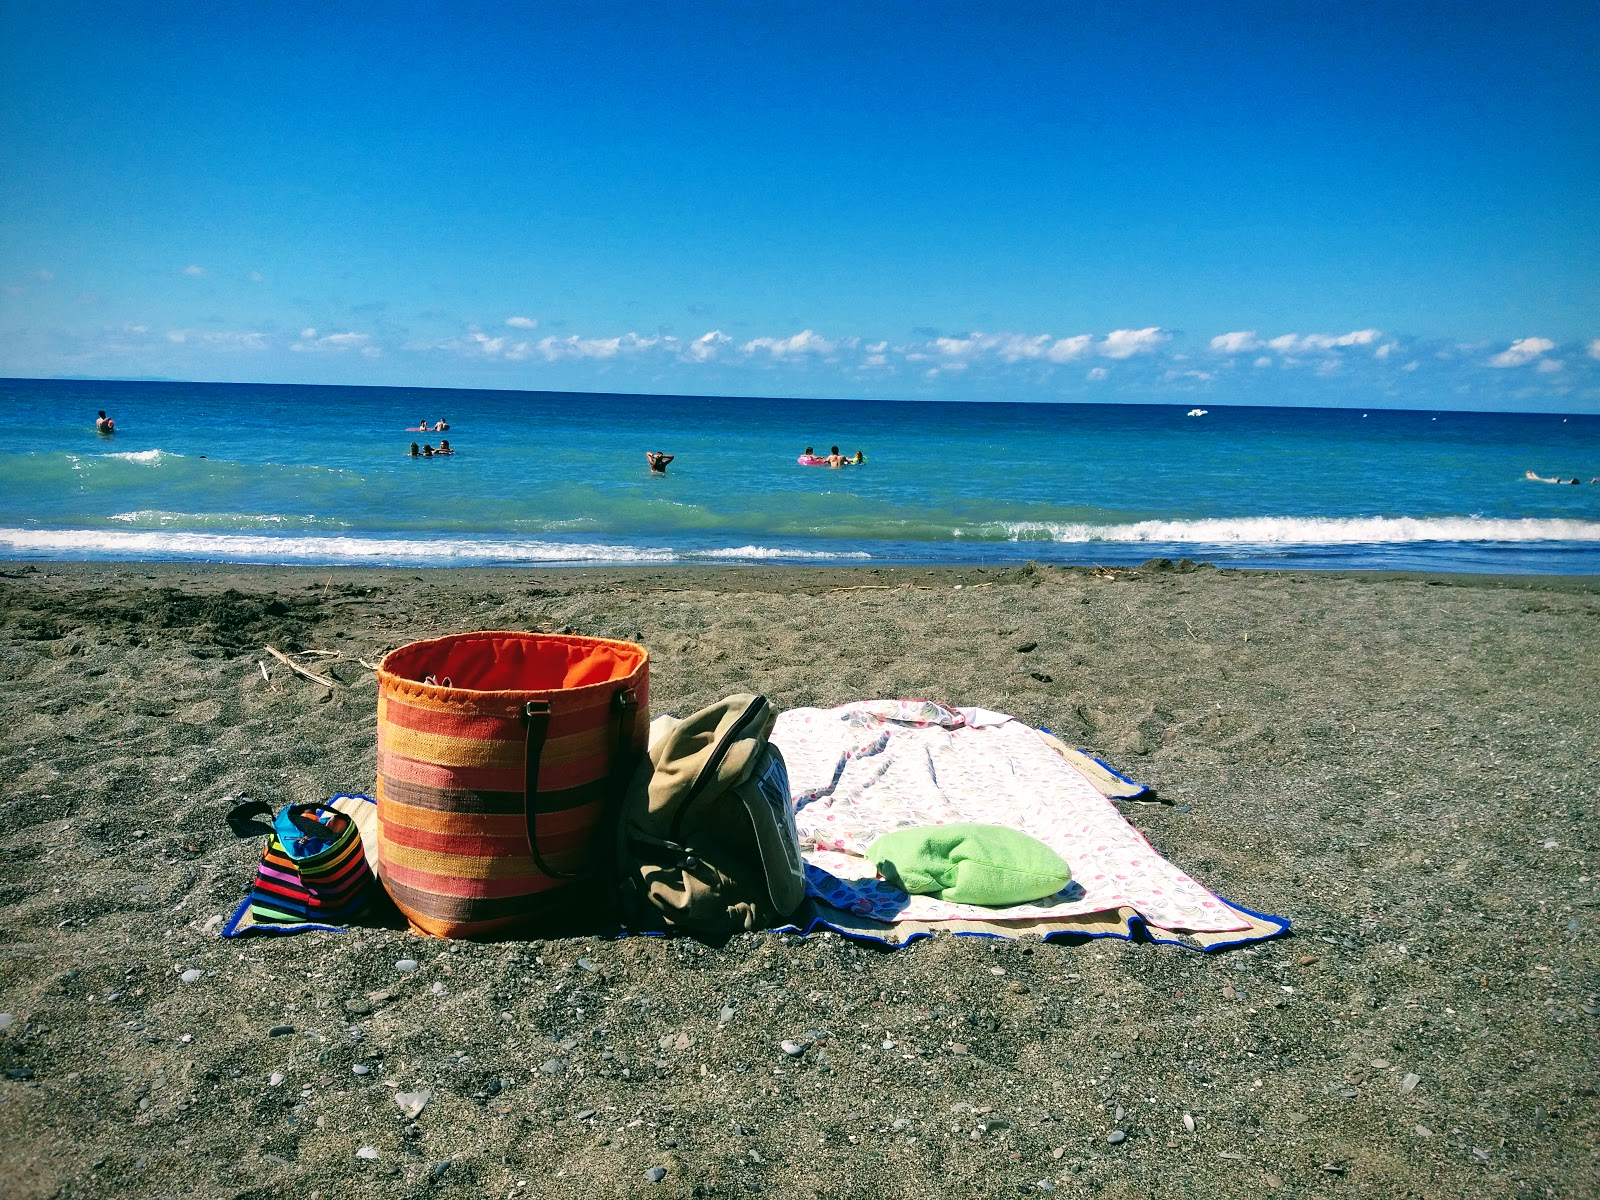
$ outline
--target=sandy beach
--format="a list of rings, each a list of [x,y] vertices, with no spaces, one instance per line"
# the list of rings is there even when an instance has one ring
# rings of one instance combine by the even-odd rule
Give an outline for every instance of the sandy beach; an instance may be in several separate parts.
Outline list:
[[[1582,1197],[1600,1194],[1600,863],[1596,863],[1600,579],[1245,573],[1159,562],[1137,569],[706,569],[401,571],[8,563],[1,579],[0,1173],[7,1196],[787,1196]],[[997,709],[1048,727],[1156,790],[1120,807],[1166,856],[1231,902],[1293,921],[1290,936],[1227,954],[1117,941],[1070,945],[937,937],[891,953],[830,936],[745,935],[720,948],[653,938],[445,943],[392,928],[225,941],[216,931],[244,893],[260,848],[223,821],[238,796],[280,804],[372,788],[376,689],[367,663],[406,640],[475,628],[566,630],[640,640],[652,650],[652,710],[682,714],[733,691],[762,691],[781,708],[883,697],[927,697]],[[342,686],[330,690],[289,673],[264,651],[298,652]],[[394,1095],[425,1092],[423,1111],[407,1117]],[[813,1041],[798,1059],[778,1047],[788,1037]]]

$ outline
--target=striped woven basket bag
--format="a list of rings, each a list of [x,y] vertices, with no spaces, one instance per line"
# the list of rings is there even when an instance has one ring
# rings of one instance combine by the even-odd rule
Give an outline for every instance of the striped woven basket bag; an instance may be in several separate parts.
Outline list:
[[[507,931],[558,910],[562,887],[598,874],[611,839],[597,835],[614,814],[648,737],[649,655],[644,646],[616,640],[515,632],[477,632],[412,643],[389,653],[379,665],[377,810],[380,880],[415,930],[440,937],[472,937]]]

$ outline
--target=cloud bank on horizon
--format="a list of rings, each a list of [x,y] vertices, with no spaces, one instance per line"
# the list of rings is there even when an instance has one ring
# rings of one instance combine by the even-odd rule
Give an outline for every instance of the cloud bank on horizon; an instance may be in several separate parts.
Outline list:
[[[1440,407],[1440,395],[1471,408],[1474,400],[1531,407],[1600,398],[1600,337],[1566,344],[1536,334],[1495,342],[1441,341],[1365,328],[1339,332],[1233,330],[1205,337],[1154,326],[1066,334],[1014,331],[920,332],[900,340],[804,329],[791,333],[738,338],[718,328],[695,334],[627,331],[613,334],[541,333],[548,320],[515,315],[438,339],[350,329],[288,331],[160,328],[138,321],[83,337],[54,336],[52,361],[84,376],[145,375],[139,365],[165,362],[170,377],[386,384],[440,380],[439,386],[482,386],[531,390],[659,391],[664,393],[841,396],[915,399],[1158,400],[1204,393],[1214,403],[1298,403]],[[324,370],[302,368],[313,355],[329,366]]]

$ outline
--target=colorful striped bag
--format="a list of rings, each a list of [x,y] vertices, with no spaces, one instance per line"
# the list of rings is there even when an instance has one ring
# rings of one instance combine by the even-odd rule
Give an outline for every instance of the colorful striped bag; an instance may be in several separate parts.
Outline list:
[[[644,647],[625,641],[516,632],[478,632],[412,643],[388,654],[379,665],[377,800],[380,878],[415,930],[439,937],[473,937],[507,930],[559,911],[563,886],[600,877],[611,867],[595,853],[612,839],[596,834],[609,826],[648,736],[649,655]]]
[[[349,816],[325,804],[289,804],[274,818],[271,834],[251,888],[250,911],[256,921],[275,924],[313,922],[342,923],[362,914],[370,901],[373,876],[367,862],[357,824]]]

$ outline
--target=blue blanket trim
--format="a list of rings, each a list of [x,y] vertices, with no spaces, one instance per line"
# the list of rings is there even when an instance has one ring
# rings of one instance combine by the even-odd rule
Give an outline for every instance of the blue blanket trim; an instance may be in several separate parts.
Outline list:
[[[1098,756],[1084,750],[1079,751],[1084,754],[1107,771],[1111,775],[1138,790],[1128,796],[1118,798],[1125,799],[1136,799],[1145,795],[1151,791],[1150,785],[1144,785],[1122,773]],[[1054,737],[1058,737],[1047,727],[1039,726],[1040,731]]]
[[[218,936],[229,938],[258,935],[289,935],[312,931],[324,931],[336,933],[348,933],[349,927],[317,922],[304,922],[284,923],[262,922],[242,930],[237,928],[250,908],[250,895],[248,889],[246,895],[230,916]],[[330,797],[326,803],[330,804],[339,799],[359,799],[375,805],[373,798],[361,793],[341,793]]]
[[[1292,923],[1289,919],[1253,911],[1218,896],[1230,908],[1276,926],[1272,932],[1201,946],[1176,938],[1154,936],[1147,922],[1137,914],[1128,920],[1129,932],[1088,933],[1065,930],[1045,934],[1041,940],[1047,943],[1110,938],[1131,941],[1142,939],[1155,944],[1166,944],[1203,953],[1213,953],[1243,945],[1274,940],[1290,930]],[[922,939],[934,936],[933,931],[918,930],[897,941],[881,938],[856,927],[835,924],[819,913],[803,928],[793,924],[774,927],[766,932],[777,933],[797,933],[803,936],[825,929],[855,940],[870,942],[892,950],[902,948]],[[1004,935],[977,931],[952,931],[952,936],[1007,940]],[[815,901],[817,908],[829,907],[822,902]]]

